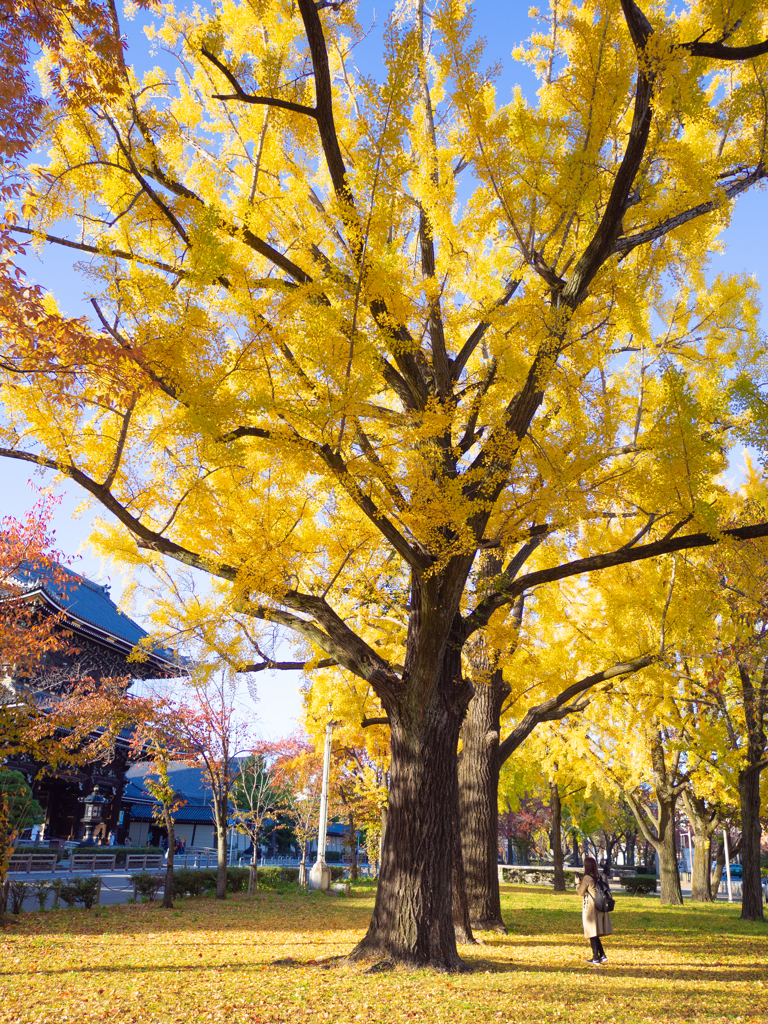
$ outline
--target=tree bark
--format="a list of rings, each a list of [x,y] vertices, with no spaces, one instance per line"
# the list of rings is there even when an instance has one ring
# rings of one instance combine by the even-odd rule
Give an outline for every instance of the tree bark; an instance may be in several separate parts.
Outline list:
[[[709,858],[710,836],[694,835],[694,848],[691,878],[691,902],[712,902],[713,898],[711,886],[711,880]]]
[[[357,847],[357,833],[354,820],[354,815],[350,812],[348,818],[348,842],[351,860],[350,865],[350,879],[357,879],[359,874],[358,870]]]
[[[457,784],[453,820],[453,845],[452,884],[453,924],[457,943],[464,944],[476,944],[472,931],[472,925],[465,881],[465,868],[462,852],[462,839],[458,800],[458,786]]]
[[[173,909],[173,887],[174,865],[175,843],[175,832],[173,816],[171,815],[169,805],[163,804],[163,815],[167,833],[168,843],[168,852],[162,906],[167,909]]]
[[[742,905],[741,920],[764,920],[760,867],[760,841],[761,835],[760,812],[760,770],[751,767],[739,773],[739,792],[742,823],[742,838],[741,853],[743,874],[742,883]]]
[[[764,760],[767,744],[765,729],[768,712],[768,659],[764,659],[757,687],[746,665],[740,663],[738,667],[744,701],[744,711],[747,734],[747,748],[748,766],[739,773],[739,793],[742,824],[741,852],[743,873],[742,886],[742,907],[741,920],[764,920],[762,905],[763,898],[760,873],[760,776],[764,766]]]
[[[507,932],[501,913],[498,873],[498,793],[499,775],[498,752],[501,707],[509,689],[498,669],[483,677],[478,663],[481,654],[472,657],[476,689],[462,731],[462,749],[458,769],[461,830],[461,848],[464,864],[464,875],[470,922],[474,929]]]
[[[254,838],[253,845],[254,846],[250,868],[249,888],[249,894],[253,899],[258,889],[258,850],[256,845],[256,841]]]
[[[683,901],[679,871],[678,856],[675,839],[674,819],[675,799],[664,808],[663,817],[665,822],[661,829],[661,838],[656,847],[659,858],[661,904],[666,905],[682,905]]]
[[[692,826],[694,846],[691,874],[692,881],[691,902],[709,902],[713,900],[710,871],[710,853],[712,838],[720,822],[719,812],[708,807],[705,800],[689,790],[682,793],[687,816]]]
[[[214,814],[216,825],[217,851],[217,876],[216,899],[225,900],[227,887],[227,847],[226,843],[227,837],[226,825],[227,817],[227,798],[224,799],[223,808],[214,796]]]
[[[559,788],[556,782],[549,782],[550,802],[552,814],[552,844],[554,863],[554,892],[566,892],[564,869],[564,860],[562,844],[562,808]]]
[[[367,933],[350,955],[351,960],[378,956],[391,962],[450,971],[461,971],[464,966],[457,952],[453,912],[453,873],[458,804],[457,751],[460,730],[471,692],[461,677],[460,645],[443,636],[441,645],[444,653],[437,672],[432,667],[423,687],[417,678],[413,689],[421,692],[422,700],[403,700],[397,692],[380,694],[389,718],[391,734],[391,759],[388,813],[375,906]],[[418,653],[410,665],[407,656],[405,671],[426,672]]]

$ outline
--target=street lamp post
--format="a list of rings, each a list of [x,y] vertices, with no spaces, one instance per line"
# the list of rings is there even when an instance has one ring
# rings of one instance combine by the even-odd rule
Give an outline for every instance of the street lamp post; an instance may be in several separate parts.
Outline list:
[[[317,853],[317,858],[309,872],[309,888],[326,892],[330,888],[331,880],[330,870],[325,861],[327,834],[328,798],[331,745],[333,729],[336,723],[330,720],[327,725],[324,754],[322,787],[320,808]]]

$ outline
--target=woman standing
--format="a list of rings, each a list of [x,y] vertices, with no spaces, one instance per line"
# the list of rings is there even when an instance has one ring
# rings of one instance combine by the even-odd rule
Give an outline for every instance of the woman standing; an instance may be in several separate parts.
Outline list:
[[[590,966],[599,966],[607,961],[607,957],[602,946],[601,937],[614,933],[609,912],[598,912],[595,906],[595,898],[598,888],[598,873],[597,864],[594,858],[586,857],[584,863],[584,874],[578,882],[577,894],[583,898],[582,918],[585,937],[589,939],[591,945],[592,955],[587,962]]]

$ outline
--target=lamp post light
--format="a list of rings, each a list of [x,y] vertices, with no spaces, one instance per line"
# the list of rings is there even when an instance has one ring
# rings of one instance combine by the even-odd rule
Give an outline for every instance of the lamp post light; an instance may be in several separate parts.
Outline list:
[[[81,822],[84,826],[84,833],[82,843],[90,845],[94,844],[93,835],[94,829],[101,823],[104,806],[107,802],[106,798],[101,795],[99,791],[99,787],[96,785],[90,795],[84,798],[80,798],[79,802],[84,804],[84,814]]]
[[[322,891],[326,891],[330,888],[331,880],[330,870],[325,861],[327,834],[328,798],[331,745],[333,729],[337,722],[329,721],[326,728],[326,733],[323,768],[323,772],[318,835],[317,858],[309,872],[309,888]]]
[[[730,865],[730,858],[729,839],[728,828],[723,829],[724,844],[725,864],[727,880],[728,900],[729,902],[733,902],[733,893],[731,872]]]

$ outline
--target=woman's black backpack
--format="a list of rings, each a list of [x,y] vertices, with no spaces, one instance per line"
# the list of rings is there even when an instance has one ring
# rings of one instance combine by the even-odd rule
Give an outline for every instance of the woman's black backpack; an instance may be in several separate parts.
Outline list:
[[[601,879],[597,879],[595,885],[595,893],[593,897],[594,906],[596,911],[602,913],[609,913],[614,910],[615,905],[615,901],[606,882]]]

